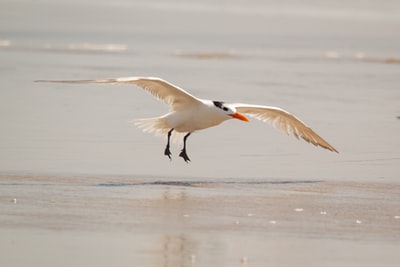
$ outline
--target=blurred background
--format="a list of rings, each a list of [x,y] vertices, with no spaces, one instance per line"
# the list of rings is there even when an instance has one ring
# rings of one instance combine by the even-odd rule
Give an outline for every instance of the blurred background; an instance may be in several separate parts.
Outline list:
[[[219,178],[223,177],[287,179],[337,179],[394,180],[398,177],[400,162],[399,120],[400,110],[400,1],[316,1],[312,0],[292,1],[255,0],[207,1],[49,0],[0,0],[0,172],[7,173],[97,175],[127,175],[131,177]],[[284,135],[266,124],[256,121],[246,124],[231,120],[221,126],[192,135],[188,143],[188,153],[193,162],[188,165],[178,156],[180,147],[173,148],[172,163],[163,154],[165,140],[143,133],[128,122],[133,119],[159,116],[168,110],[166,106],[138,88],[129,86],[46,84],[33,83],[39,79],[90,79],[120,77],[125,76],[154,76],[163,78],[200,97],[218,100],[279,106],[295,114],[339,150],[340,154],[331,153]]]

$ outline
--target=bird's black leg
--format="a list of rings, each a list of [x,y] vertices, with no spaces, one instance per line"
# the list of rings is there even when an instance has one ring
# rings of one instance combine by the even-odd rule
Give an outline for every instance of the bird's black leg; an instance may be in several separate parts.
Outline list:
[[[186,140],[189,136],[192,133],[189,133],[185,135],[184,138],[184,145],[182,150],[180,154],[178,155],[181,157],[188,163],[190,160],[186,152]]]
[[[174,129],[172,128],[168,133],[168,138],[166,148],[165,147],[164,155],[168,156],[171,161],[171,155],[172,155],[170,151],[170,139],[172,132]]]

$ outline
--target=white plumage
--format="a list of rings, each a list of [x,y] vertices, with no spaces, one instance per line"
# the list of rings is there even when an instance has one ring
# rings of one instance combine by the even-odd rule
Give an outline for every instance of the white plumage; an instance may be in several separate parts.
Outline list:
[[[267,106],[247,104],[228,104],[223,102],[200,99],[192,95],[180,88],[162,79],[153,77],[128,77],[122,78],[95,80],[40,80],[36,82],[78,83],[98,83],[121,84],[131,84],[142,88],[170,106],[170,112],[160,117],[147,119],[139,119],[134,123],[146,132],[161,134],[167,134],[168,142],[164,154],[171,159],[171,153],[169,150],[170,138],[173,131],[183,133],[187,133],[184,138],[184,146],[180,154],[187,163],[190,160],[186,153],[186,139],[192,132],[215,126],[226,120],[234,118],[245,121],[249,120],[242,114],[244,114],[262,121],[271,123],[274,127],[288,134],[292,133],[297,138],[301,138],[314,145],[322,147],[331,151],[338,152],[337,150],[294,115],[280,108]]]

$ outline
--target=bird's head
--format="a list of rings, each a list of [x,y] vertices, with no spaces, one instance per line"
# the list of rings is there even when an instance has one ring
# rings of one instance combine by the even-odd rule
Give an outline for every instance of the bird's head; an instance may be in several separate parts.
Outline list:
[[[235,107],[227,105],[223,102],[219,101],[213,101],[214,106],[221,112],[230,118],[233,118],[248,122],[249,122],[249,119],[247,117],[240,113],[236,111]]]

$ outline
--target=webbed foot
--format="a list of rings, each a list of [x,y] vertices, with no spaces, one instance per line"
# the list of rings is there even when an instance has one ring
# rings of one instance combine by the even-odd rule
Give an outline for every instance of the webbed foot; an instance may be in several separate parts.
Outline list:
[[[179,155],[181,157],[185,160],[186,163],[189,163],[190,161],[190,160],[187,154],[185,149],[183,149]]]
[[[166,146],[164,153],[165,156],[168,156],[169,159],[172,160],[171,157],[172,153],[170,151],[169,146]]]

